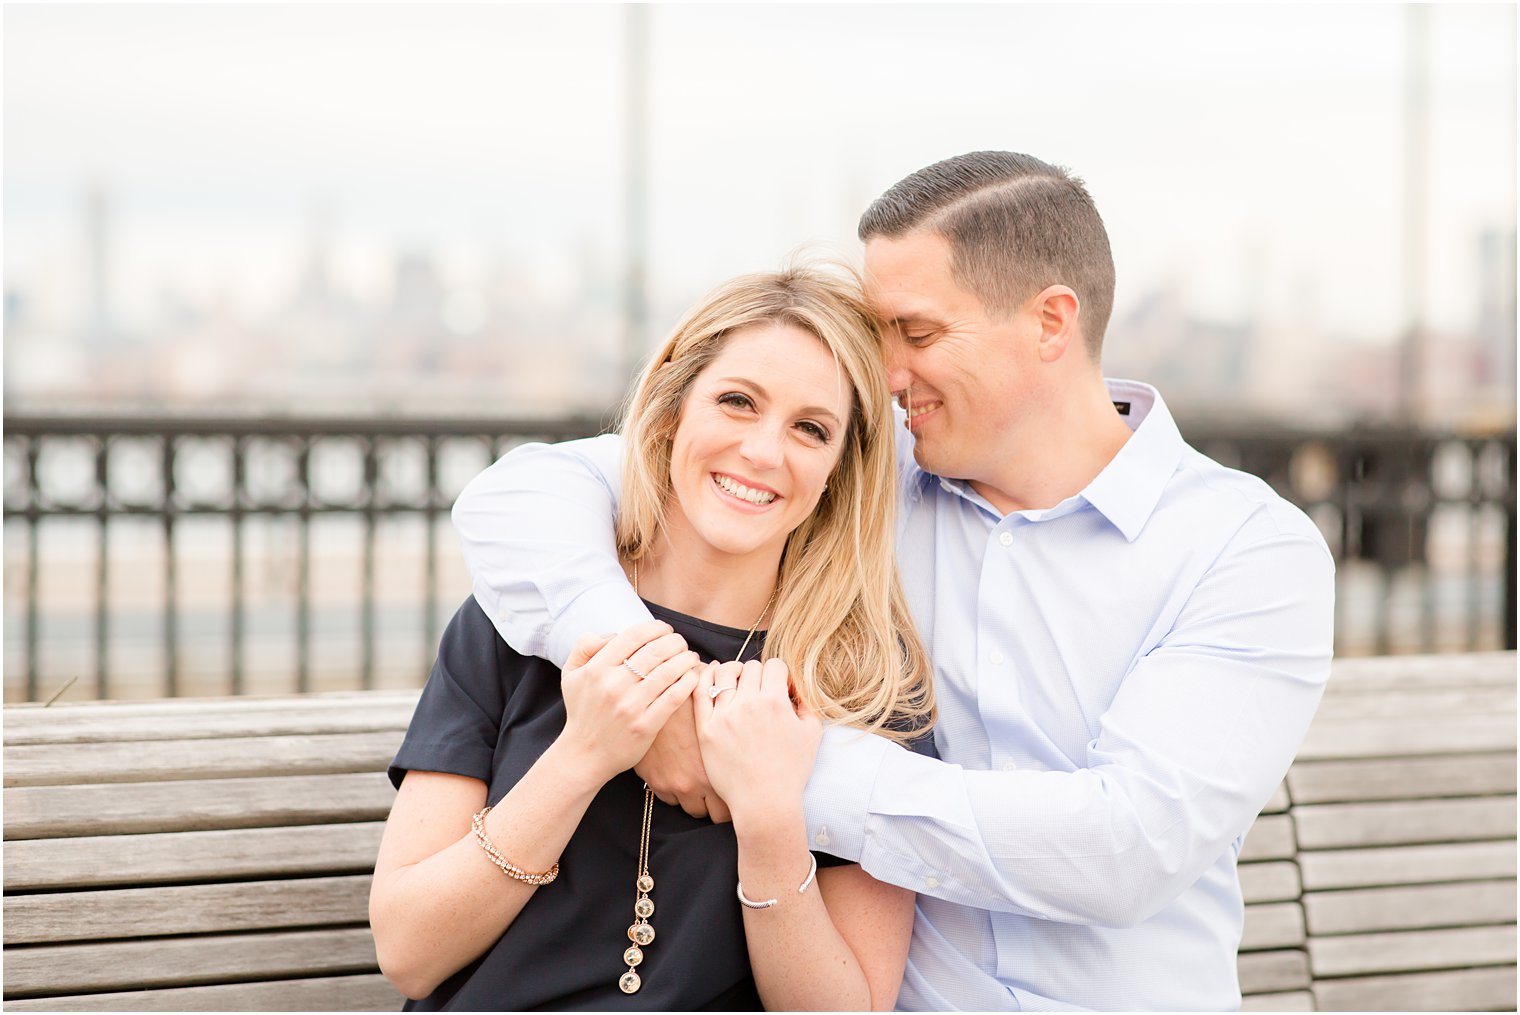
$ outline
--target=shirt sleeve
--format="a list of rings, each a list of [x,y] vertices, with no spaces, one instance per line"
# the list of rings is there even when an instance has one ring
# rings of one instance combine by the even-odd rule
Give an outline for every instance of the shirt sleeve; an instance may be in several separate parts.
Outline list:
[[[804,801],[810,837],[839,855],[858,860],[877,879],[965,905],[1076,924],[1129,927],[1153,915],[1193,883],[1244,833],[1285,774],[1306,732],[1328,677],[1333,625],[1333,564],[1321,540],[1296,533],[1275,534],[1226,551],[1195,588],[1167,637],[1132,666],[1099,724],[1081,767],[1071,771],[975,771],[911,753],[885,740],[838,727],[826,731]]]
[[[500,651],[504,648],[475,600],[469,598],[455,613],[441,639],[438,655],[402,743],[387,772],[397,789],[408,771],[431,771],[467,776],[489,783],[506,702],[511,689]]]
[[[475,598],[504,640],[519,653],[546,658],[563,668],[576,641],[582,634],[615,632],[652,616],[630,586],[618,560],[614,530],[623,448],[621,435],[605,435],[556,445],[528,444],[512,450],[469,483],[453,506],[452,519],[462,543]]]

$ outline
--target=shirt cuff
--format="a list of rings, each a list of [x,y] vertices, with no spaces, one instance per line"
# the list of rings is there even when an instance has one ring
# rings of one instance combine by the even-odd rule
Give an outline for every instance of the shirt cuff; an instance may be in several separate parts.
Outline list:
[[[804,792],[804,815],[811,848],[824,851],[853,862],[859,862],[863,851],[869,804],[874,784],[885,755],[897,746],[887,739],[844,726],[829,725],[824,728],[814,769]]]
[[[554,625],[548,640],[548,658],[558,666],[564,667],[577,640],[585,633],[602,634],[616,633],[631,625],[652,619],[652,615],[625,580],[615,580],[588,587],[565,605]],[[510,624],[511,616],[498,617],[500,625]]]

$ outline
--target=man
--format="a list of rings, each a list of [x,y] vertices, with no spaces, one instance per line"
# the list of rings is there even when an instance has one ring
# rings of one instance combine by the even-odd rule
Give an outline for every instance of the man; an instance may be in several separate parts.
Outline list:
[[[1223,468],[1185,445],[1159,393],[1142,383],[1103,380],[1098,360],[1115,282],[1106,232],[1088,193],[1064,171],[1025,155],[982,151],[936,163],[893,186],[861,218],[868,286],[885,320],[888,370],[913,439],[903,467],[899,562],[914,615],[935,664],[939,719],[934,738],[942,761],[913,755],[879,739],[828,730],[805,802],[813,842],[921,895],[900,1007],[907,1009],[1232,1009],[1240,1003],[1234,960],[1243,918],[1235,861],[1243,833],[1288,768],[1324,687],[1332,648],[1333,563],[1315,526],[1257,479]],[[644,616],[612,554],[609,517],[617,481],[615,436],[515,453],[473,482],[454,509],[483,606],[513,646],[561,660],[580,632],[612,630]]]

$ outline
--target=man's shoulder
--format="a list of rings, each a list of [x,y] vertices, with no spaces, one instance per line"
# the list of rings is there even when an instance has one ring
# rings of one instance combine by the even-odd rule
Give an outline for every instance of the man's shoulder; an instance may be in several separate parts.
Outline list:
[[[1177,495],[1198,511],[1221,513],[1239,518],[1241,535],[1300,537],[1324,545],[1324,538],[1315,522],[1299,507],[1286,499],[1260,477],[1223,465],[1189,445],[1184,450],[1178,469]]]

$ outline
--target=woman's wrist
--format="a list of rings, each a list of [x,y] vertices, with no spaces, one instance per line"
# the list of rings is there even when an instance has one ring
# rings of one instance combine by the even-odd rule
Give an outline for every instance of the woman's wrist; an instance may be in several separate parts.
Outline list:
[[[733,826],[741,847],[748,845],[766,850],[806,841],[805,818],[800,801],[780,803],[763,802],[731,804]]]
[[[615,774],[604,771],[595,758],[587,752],[569,743],[561,735],[546,749],[540,760],[547,770],[554,773],[558,782],[572,795],[594,796]]]

